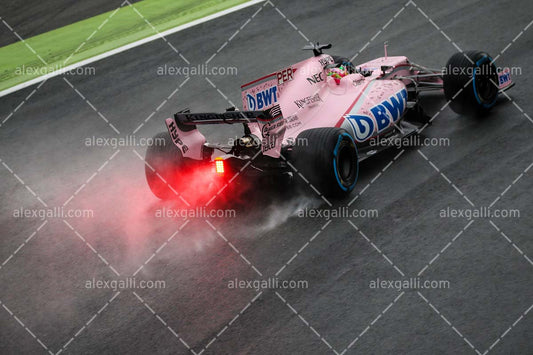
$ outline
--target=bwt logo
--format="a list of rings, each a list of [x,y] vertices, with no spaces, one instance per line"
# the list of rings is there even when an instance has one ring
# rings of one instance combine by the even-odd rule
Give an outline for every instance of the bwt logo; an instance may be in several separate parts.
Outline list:
[[[506,83],[511,80],[510,75],[510,73],[509,72],[505,72],[501,74],[500,73],[499,80],[499,85],[502,85]]]
[[[246,96],[247,98],[248,110],[254,111],[255,110],[260,110],[273,104],[278,102],[277,93],[277,86],[274,86],[259,92],[255,94],[255,96],[248,94]]]
[[[392,96],[388,99],[370,109],[371,116],[365,115],[348,114],[344,116],[348,121],[353,129],[356,141],[363,142],[372,136],[375,132],[380,133],[387,128],[393,125],[396,121],[400,119],[406,107],[407,95],[405,87],[404,89]]]

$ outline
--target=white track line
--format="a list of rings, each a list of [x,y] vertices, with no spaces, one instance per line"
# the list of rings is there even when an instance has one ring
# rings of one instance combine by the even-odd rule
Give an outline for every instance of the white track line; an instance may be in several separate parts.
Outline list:
[[[58,70],[30,80],[7,89],[0,91],[0,97],[4,96],[30,86],[41,82],[47,79],[60,75],[72,70],[100,60],[142,45],[172,34],[192,27],[226,15],[257,4],[266,1],[264,0],[253,0],[207,16],[179,26],[167,30],[155,35],[150,36],[120,47],[98,55],[73,64]]]

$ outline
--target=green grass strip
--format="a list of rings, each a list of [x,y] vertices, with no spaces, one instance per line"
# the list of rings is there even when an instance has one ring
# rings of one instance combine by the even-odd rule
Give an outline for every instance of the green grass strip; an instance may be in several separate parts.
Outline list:
[[[243,3],[248,0],[145,0],[132,4],[144,19],[130,6],[126,5],[115,12],[111,11],[88,19],[71,24],[49,32],[25,40],[47,63],[47,67],[39,59],[25,44],[20,41],[0,48],[0,91],[53,71],[147,37],[157,34],[146,20],[160,32],[178,26]]]

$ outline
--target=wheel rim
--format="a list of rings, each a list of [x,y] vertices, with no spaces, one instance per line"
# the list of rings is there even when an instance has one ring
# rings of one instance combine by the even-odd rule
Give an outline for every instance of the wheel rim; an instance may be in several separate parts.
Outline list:
[[[498,88],[495,84],[497,81],[497,76],[495,68],[490,57],[485,56],[477,62],[473,75],[473,86],[475,97],[479,104],[483,105],[483,107],[488,108],[495,104],[498,92]]]
[[[358,162],[356,146],[352,138],[347,134],[341,134],[339,137],[334,153],[334,166],[336,178],[339,185],[343,190],[348,191],[354,187],[357,180],[358,170]]]
[[[343,181],[347,180],[349,177],[353,169],[352,164],[352,157],[350,152],[347,146],[344,146],[339,152],[339,156],[338,160],[339,162],[338,167],[339,165],[339,175]]]

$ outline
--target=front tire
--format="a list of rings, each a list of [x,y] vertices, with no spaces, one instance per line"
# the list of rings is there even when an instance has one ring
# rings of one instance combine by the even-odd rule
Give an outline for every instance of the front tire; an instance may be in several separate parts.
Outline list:
[[[347,196],[353,189],[356,183],[358,175],[358,160],[357,149],[354,140],[344,129],[338,128],[317,128],[303,131],[298,136],[296,140],[296,145],[292,148],[291,158],[296,168],[303,176],[307,180],[322,194],[329,197],[338,197]],[[303,185],[307,185],[300,176],[296,176],[297,181],[301,181]]]
[[[446,65],[446,71],[443,77],[443,84],[446,100],[451,101],[450,106],[455,112],[460,114],[481,115],[486,113],[496,102],[498,94],[498,79],[496,67],[488,53],[481,51],[466,51],[454,54],[448,61]]]

